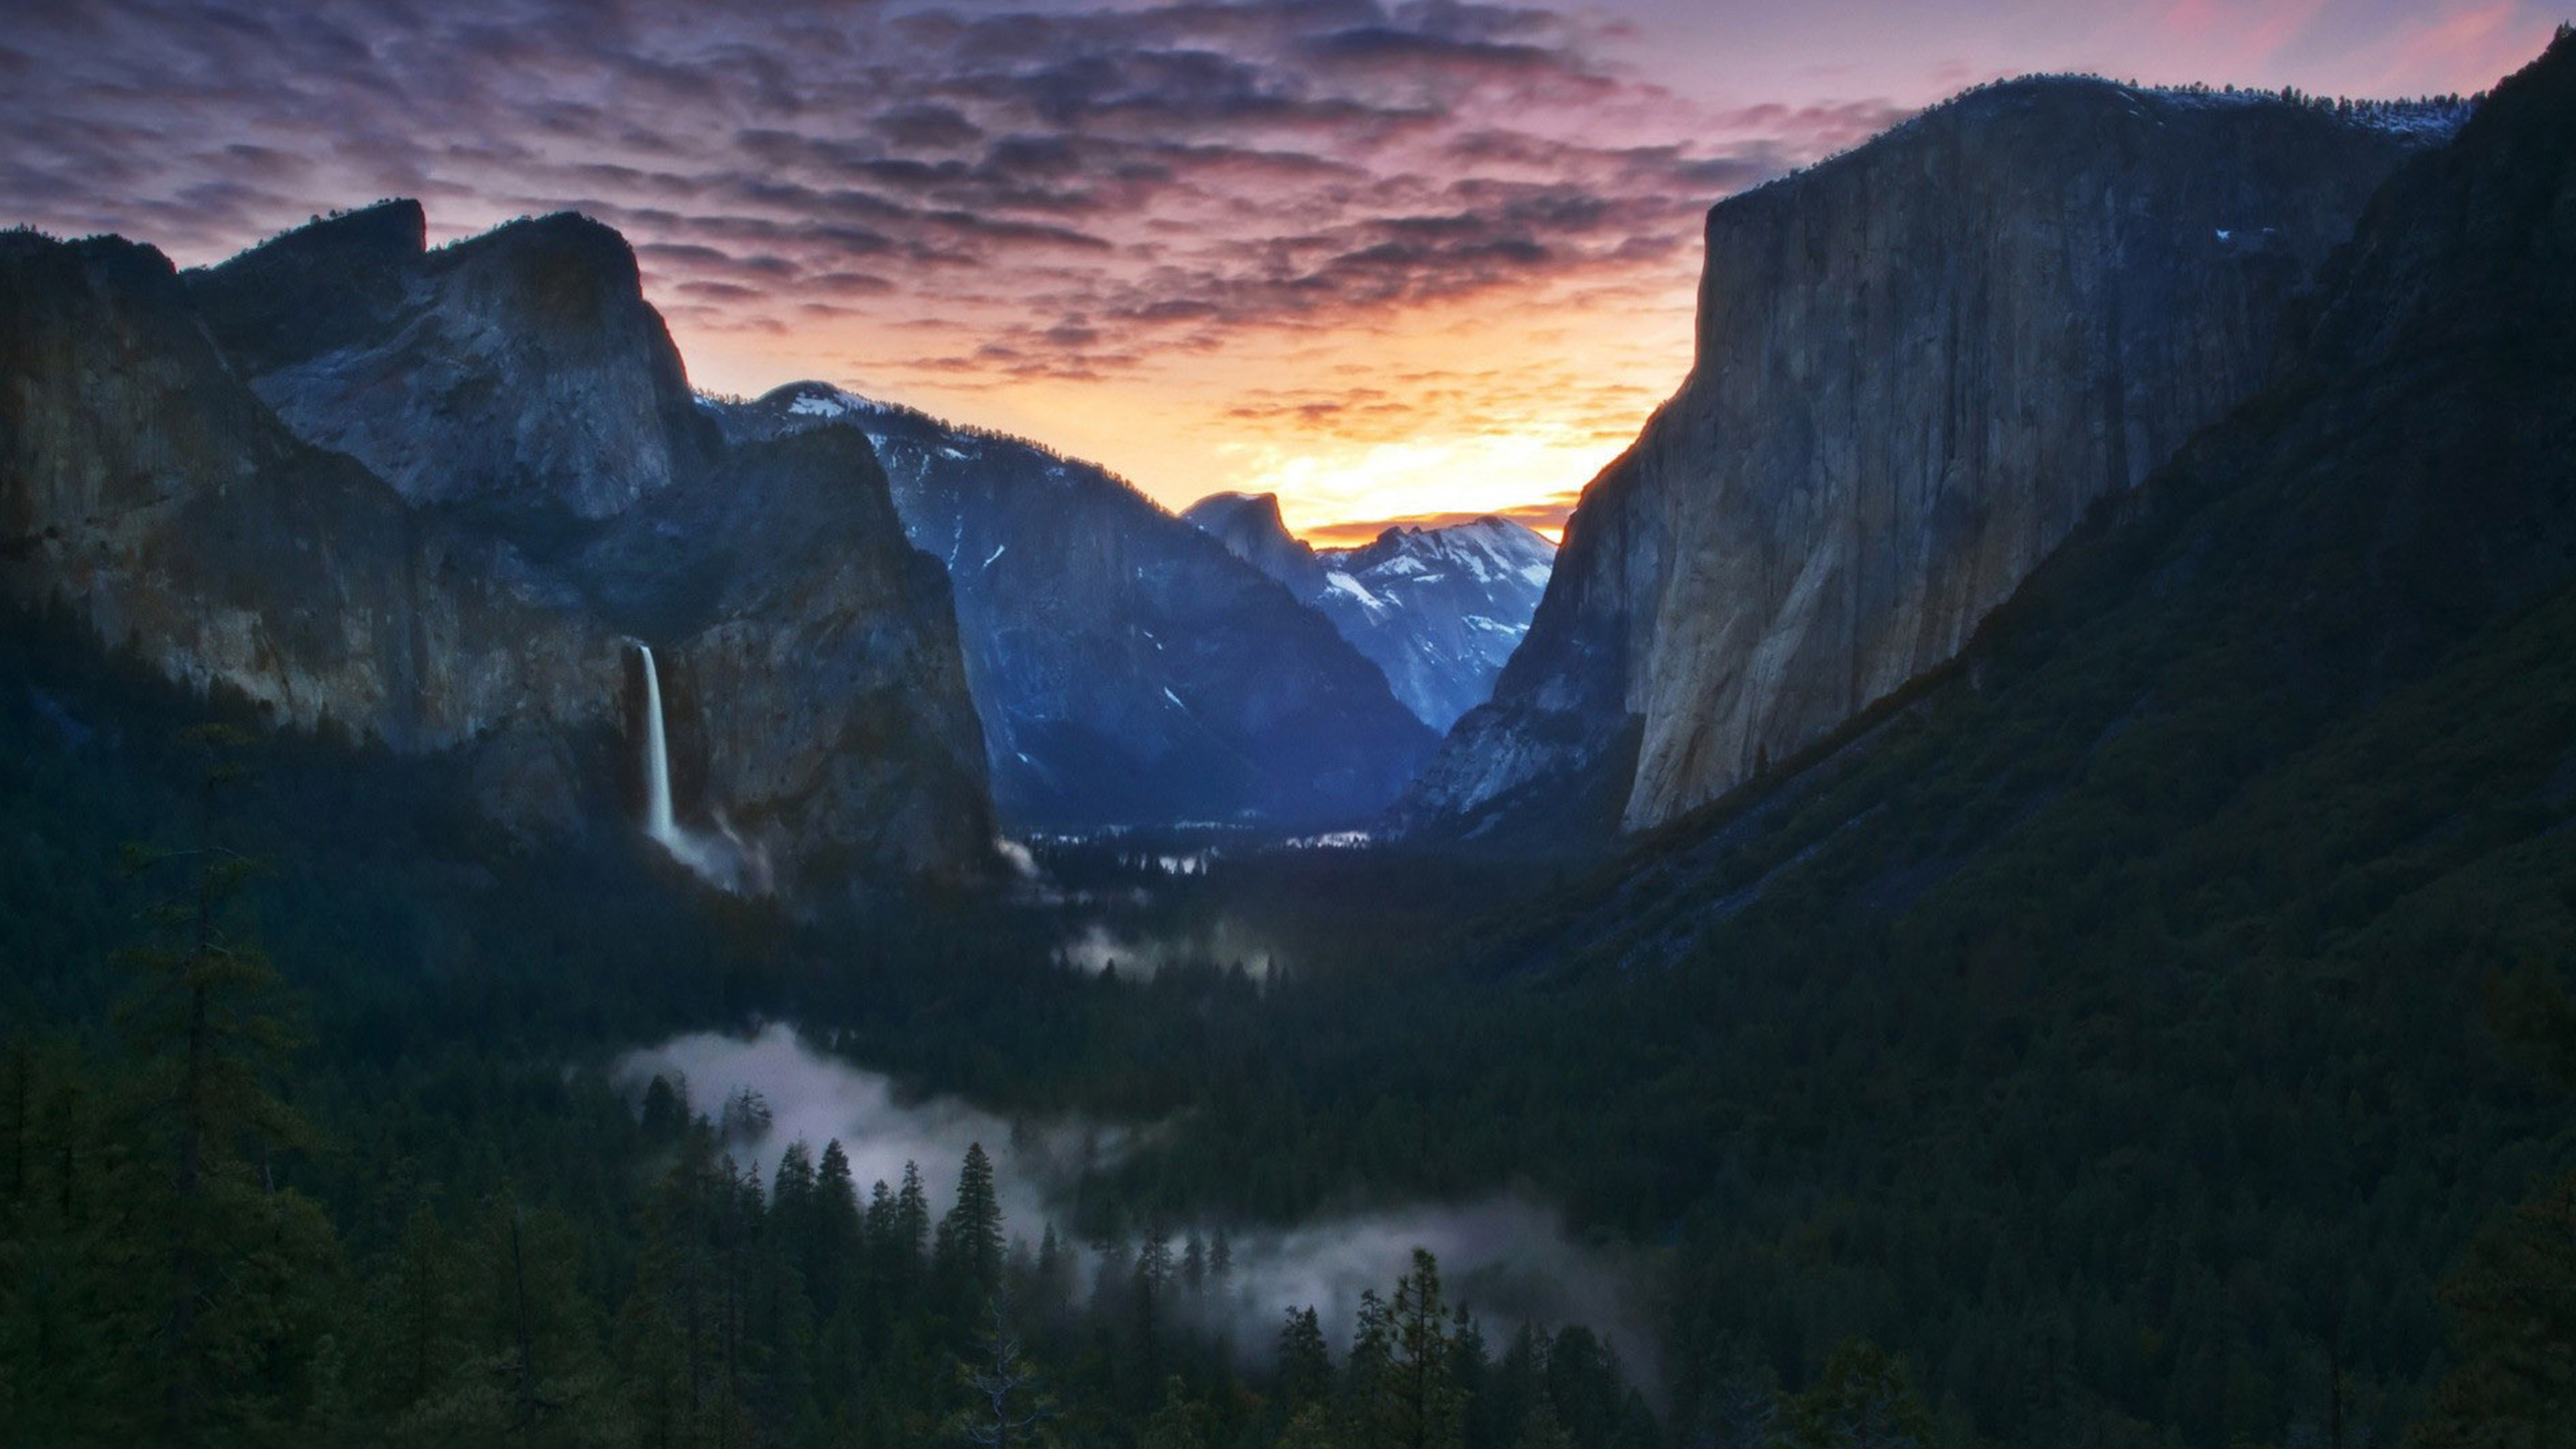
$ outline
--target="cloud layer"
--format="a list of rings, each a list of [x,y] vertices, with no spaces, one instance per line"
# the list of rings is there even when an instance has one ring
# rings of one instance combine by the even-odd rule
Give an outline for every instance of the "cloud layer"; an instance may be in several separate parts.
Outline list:
[[[1176,411],[1207,422],[1201,466],[1261,467],[1262,455],[1214,463],[1217,436],[1287,454],[1310,440],[1520,435],[1529,413],[1585,437],[1627,430],[1680,370],[1700,213],[1715,198],[1887,123],[1894,110],[1867,104],[1715,119],[1600,59],[1601,23],[1554,10],[1455,0],[1247,0],[1019,10],[850,0],[797,7],[646,0],[398,0],[322,10],[273,0],[32,0],[0,42],[1,216],[64,231],[121,230],[202,262],[325,208],[397,193],[423,196],[443,236],[521,214],[576,207],[625,230],[705,382],[754,388],[811,370],[873,390],[1020,423],[1111,390],[1122,426]],[[1660,338],[1641,374],[1519,379],[1503,355],[1482,378],[1456,367],[1454,339],[1422,351],[1422,328],[1486,328],[1497,300],[1534,318],[1654,311]]]
[[[16,0],[0,44],[0,217],[63,232],[118,230],[203,262],[323,209],[395,194],[423,197],[442,237],[523,214],[577,207],[627,232],[702,384],[752,391],[805,374],[1037,436],[1120,467],[1170,503],[1222,486],[1281,490],[1293,525],[1533,506],[1542,520],[1630,435],[1686,368],[1701,211],[1727,193],[1872,134],[1939,89],[1994,73],[1996,57],[1898,46],[1894,25],[1980,35],[1941,6],[1895,8],[1868,26],[1838,11],[1618,0],[1606,11],[1459,0],[1104,0],[1085,5],[967,0],[378,0],[319,8],[293,0]],[[2328,0],[2182,0],[2084,28],[2061,7],[2033,11],[2029,64],[2102,63],[2214,44],[2271,54],[2337,33]],[[2527,6],[2507,0],[2440,11],[2351,56],[2440,54],[2473,72],[2523,39]],[[1761,49],[1765,36],[1800,36],[1809,63],[1791,68]]]

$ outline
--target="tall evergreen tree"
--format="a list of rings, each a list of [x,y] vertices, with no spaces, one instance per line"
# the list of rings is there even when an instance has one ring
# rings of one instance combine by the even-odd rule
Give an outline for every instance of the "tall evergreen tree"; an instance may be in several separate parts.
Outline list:
[[[1369,1442],[1393,1449],[1457,1449],[1463,1444],[1464,1400],[1454,1375],[1450,1325],[1434,1254],[1417,1246],[1410,1271],[1400,1280],[1386,1314],[1388,1345],[1374,1392],[1368,1395]]]
[[[162,1442],[192,1446],[262,1418],[261,1395],[226,1366],[275,1351],[262,1341],[286,1330],[277,1305],[256,1299],[283,1264],[277,1254],[337,1257],[328,1223],[308,1199],[275,1189],[274,1154],[303,1142],[304,1124],[268,1087],[267,1080],[296,1039],[275,1004],[280,979],[246,926],[243,893],[263,867],[222,840],[218,825],[221,798],[247,774],[235,757],[247,738],[225,727],[200,727],[185,737],[203,752],[198,843],[189,850],[129,849],[128,864],[138,875],[175,868],[185,883],[148,911],[155,938],[123,954],[136,982],[118,1015],[141,1065],[141,1107],[155,1137],[163,1174],[138,1197],[157,1240],[144,1250],[162,1299],[148,1374]]]
[[[1279,1335],[1277,1354],[1277,1388],[1280,1402],[1291,1415],[1306,1406],[1330,1400],[1334,1375],[1330,1349],[1314,1307],[1288,1310]]]
[[[1159,1378],[1176,1273],[1169,1231],[1158,1224],[1149,1228],[1138,1250],[1133,1276],[1132,1315],[1134,1340],[1140,1367],[1149,1383]]]
[[[917,1163],[908,1160],[903,1169],[901,1185],[895,1197],[892,1252],[906,1265],[907,1275],[926,1261],[930,1244],[931,1210]]]
[[[1023,1341],[1011,1324],[1008,1297],[997,1294],[990,1304],[975,1358],[957,1363],[957,1376],[968,1403],[951,1421],[952,1432],[983,1449],[1040,1449],[1055,1442],[1054,1423],[1060,1409],[1026,1352]]]
[[[804,1263],[805,1282],[819,1314],[828,1318],[840,1307],[845,1285],[865,1275],[862,1261],[863,1229],[860,1204],[848,1157],[837,1138],[827,1143],[816,1171],[815,1201]]]
[[[936,1257],[943,1278],[959,1307],[977,1311],[1000,1285],[1005,1249],[1003,1225],[992,1163],[979,1143],[971,1143],[962,1162],[955,1204],[938,1226]]]

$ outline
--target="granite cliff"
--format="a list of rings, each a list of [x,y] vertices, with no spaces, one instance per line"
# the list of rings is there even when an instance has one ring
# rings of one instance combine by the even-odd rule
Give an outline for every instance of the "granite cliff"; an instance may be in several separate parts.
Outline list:
[[[1194,504],[1182,515],[1318,611],[1385,675],[1397,698],[1429,728],[1445,733],[1459,717],[1488,698],[1501,669],[1525,635],[1554,563],[1554,545],[1525,526],[1492,515],[1445,527],[1391,526],[1365,546],[1316,550],[1286,531],[1275,494],[1220,493]]]
[[[433,252],[424,249],[424,219],[417,202],[395,201],[317,223],[185,279],[214,334],[286,424],[309,442],[351,454],[413,502],[479,501],[506,510],[558,510],[596,520],[703,470],[717,445],[714,430],[693,405],[683,363],[660,317],[642,296],[634,255],[616,231],[572,213],[519,221]]]
[[[948,568],[975,698],[981,710],[997,808],[1012,826],[1067,830],[1180,821],[1312,826],[1364,820],[1390,804],[1436,740],[1392,695],[1384,677],[1324,620],[1213,540],[1105,471],[1016,439],[964,428],[809,381],[716,410],[736,443],[803,436],[863,437],[883,461],[909,539]]]
[[[1412,827],[1478,834],[1532,811],[1638,830],[1673,819],[1786,758],[1949,658],[2101,499],[2126,492],[2267,376],[2291,302],[2399,162],[2446,136],[2455,115],[2403,110],[2353,116],[2265,97],[2143,91],[2089,79],[2043,78],[1990,87],[1933,110],[1850,154],[1718,205],[1709,213],[1693,372],[1637,441],[1585,491],[1532,627],[1486,705],[1461,721],[1398,813]]]
[[[421,250],[418,208],[399,203],[316,224],[207,272],[183,275],[152,249],[109,237],[68,243],[21,232],[0,239],[0,588],[18,608],[63,610],[178,680],[239,689],[287,725],[335,726],[400,751],[470,751],[483,808],[528,833],[580,832],[599,813],[632,814],[643,704],[637,642],[662,656],[682,814],[798,886],[838,880],[845,868],[963,876],[983,869],[992,837],[981,744],[944,579],[902,539],[882,471],[862,444],[725,446],[695,405],[622,241],[573,217],[520,223],[435,254]]]

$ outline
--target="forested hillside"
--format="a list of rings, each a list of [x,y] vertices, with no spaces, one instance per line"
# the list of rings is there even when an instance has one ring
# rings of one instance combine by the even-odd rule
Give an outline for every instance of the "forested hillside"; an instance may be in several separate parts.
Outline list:
[[[1587,866],[1150,830],[1010,845],[1017,878],[856,886],[809,905],[711,890],[648,839],[613,788],[584,795],[549,835],[511,834],[478,809],[469,753],[408,753],[278,724],[224,688],[201,696],[58,614],[0,620],[0,1444],[1134,1445],[1136,1449],[1826,1449],[1830,1446],[2556,1445],[2576,1416],[2576,1141],[2567,1089],[2576,1061],[2576,233],[2576,39],[2565,34],[2442,147],[2400,168],[2296,312],[2262,390],[2079,526],[1948,665],[1701,809]],[[1254,1244],[1392,1209],[1449,1210],[1497,1194],[1550,1209],[1549,1229],[1483,1245],[1491,1262],[1580,1278],[1598,1314],[1515,1315],[1456,1259],[1403,1253],[1343,1312],[1319,1277],[1253,1302]],[[657,1043],[770,1028],[815,1061],[888,1074],[876,1111],[992,1125],[957,1158],[863,1174],[838,1140],[782,1141],[783,1105],[637,1065]],[[1123,1145],[1023,1179],[1024,1141],[1077,1118]],[[621,779],[632,744],[604,725],[566,736],[591,778]]]

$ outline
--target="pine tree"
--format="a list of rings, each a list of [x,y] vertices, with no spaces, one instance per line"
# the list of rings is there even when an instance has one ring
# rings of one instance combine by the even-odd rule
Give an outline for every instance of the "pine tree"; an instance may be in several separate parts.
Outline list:
[[[302,1143],[305,1127],[265,1083],[296,1038],[272,1004],[280,979],[242,923],[244,892],[262,865],[222,844],[218,829],[219,801],[246,773],[233,757],[247,737],[224,727],[203,727],[185,737],[205,752],[199,845],[190,851],[128,850],[128,865],[138,874],[179,867],[187,882],[147,913],[158,939],[123,954],[137,984],[118,1015],[142,1065],[141,1094],[168,1171],[149,1200],[159,1242],[149,1249],[165,1307],[156,1329],[152,1377],[162,1441],[185,1446],[201,1442],[217,1422],[259,1417],[258,1394],[222,1365],[272,1355],[284,1305],[254,1296],[337,1254],[330,1227],[309,1200],[274,1187],[273,1154]]]
[[[1463,1442],[1464,1401],[1453,1376],[1452,1345],[1436,1260],[1428,1250],[1414,1249],[1412,1271],[1399,1281],[1387,1314],[1388,1348],[1379,1391],[1370,1396],[1373,1404],[1371,1441],[1398,1449],[1457,1449]]]
[[[1055,1442],[1052,1423],[1059,1413],[1054,1398],[1047,1394],[1018,1334],[1011,1329],[1007,1296],[997,1295],[991,1304],[975,1362],[959,1361],[956,1375],[967,1396],[969,1406],[952,1420],[951,1431],[984,1449],[1040,1449]]]
[[[956,1203],[938,1225],[936,1257],[942,1279],[960,1307],[978,1306],[1000,1287],[1005,1247],[1002,1218],[993,1168],[980,1143],[972,1143],[961,1166]]]
[[[1326,1402],[1332,1394],[1333,1370],[1329,1347],[1314,1308],[1289,1309],[1278,1338],[1278,1389],[1282,1404],[1292,1413],[1308,1405]]]
[[[438,1394],[458,1355],[456,1265],[461,1252],[426,1203],[415,1206],[400,1241],[377,1277],[363,1369],[373,1378],[369,1398],[379,1409],[399,1412]]]
[[[906,1278],[910,1278],[926,1258],[929,1246],[931,1215],[926,1192],[916,1163],[907,1161],[904,1167],[901,1184],[895,1199],[892,1252],[906,1265]]]
[[[1149,1228],[1137,1254],[1133,1278],[1132,1313],[1139,1362],[1149,1382],[1159,1375],[1171,1293],[1175,1280],[1175,1268],[1169,1233],[1159,1225]]]
[[[1208,1449],[1209,1431],[1207,1409],[1190,1396],[1181,1378],[1173,1376],[1166,1380],[1162,1402],[1144,1426],[1137,1439],[1138,1449]]]
[[[1906,1363],[1866,1340],[1850,1339],[1835,1348],[1815,1383],[1789,1403],[1783,1442],[1792,1449],[1929,1449],[1936,1441],[1931,1417],[1914,1390]]]
[[[881,1276],[895,1255],[898,1235],[898,1215],[892,1191],[884,1180],[878,1179],[872,1186],[863,1219],[866,1255],[870,1264]]]
[[[1345,1396],[1355,1441],[1363,1449],[1380,1449],[1391,1442],[1385,1437],[1394,1417],[1387,1400],[1392,1380],[1392,1327],[1386,1302],[1373,1288],[1361,1292],[1357,1305],[1352,1344],[1344,1366]]]
[[[1042,1323],[1051,1322],[1070,1308],[1075,1266],[1073,1255],[1065,1251],[1051,1223],[1044,1230],[1035,1263],[1034,1284],[1037,1295],[1034,1306]]]
[[[837,1138],[827,1144],[816,1172],[815,1199],[804,1255],[804,1278],[818,1315],[828,1318],[840,1307],[846,1285],[864,1276],[865,1265],[861,1260],[864,1232],[859,1201],[848,1157]]]

